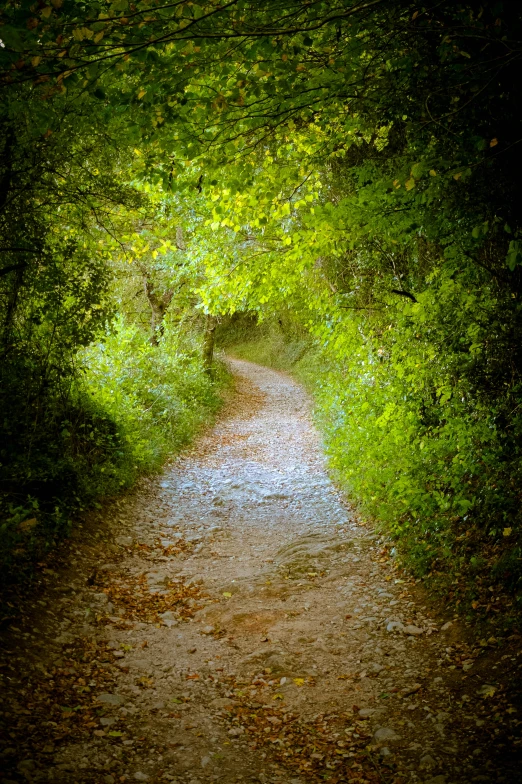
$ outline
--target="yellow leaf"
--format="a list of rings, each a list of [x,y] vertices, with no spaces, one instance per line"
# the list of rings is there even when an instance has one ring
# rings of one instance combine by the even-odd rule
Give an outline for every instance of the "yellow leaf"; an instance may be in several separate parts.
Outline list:
[[[490,142],[490,147],[494,147],[498,144],[498,140],[497,138],[493,138]]]
[[[44,19],[48,19],[50,16],[52,12],[52,8],[51,6],[47,6],[41,10],[41,15]]]
[[[305,682],[305,679],[303,678],[293,678],[294,683],[299,687],[303,686]]]
[[[399,180],[397,179],[396,178],[393,182],[394,187],[397,189],[401,187],[401,184]]]
[[[508,537],[510,536],[512,532],[512,528],[510,527],[508,527],[503,529],[503,536]]]
[[[458,181],[461,177],[462,176],[462,172],[460,172],[453,175],[453,178]]]
[[[73,32],[73,36],[76,41],[80,42],[82,41],[84,37],[83,28],[76,28]]]
[[[99,43],[102,39],[104,35],[104,31],[103,30],[99,32],[94,36],[94,43]]]
[[[471,604],[471,605],[474,610],[478,608],[479,604],[479,602],[477,601],[473,601]]]
[[[433,177],[437,176],[437,174],[435,170],[433,169],[431,169],[429,173]]]
[[[33,67],[37,67],[41,61],[42,58],[40,56],[36,56],[31,59],[31,63]]]
[[[226,598],[230,598],[232,597],[232,593],[228,592],[223,592],[223,596]]]
[[[408,191],[414,188],[416,183],[414,178],[410,178],[405,182],[405,186]]]
[[[277,700],[283,700],[284,698],[283,694],[277,693],[272,696],[272,699]]]
[[[140,89],[140,90],[137,97],[141,100],[141,98],[145,95],[146,91],[145,89]]]

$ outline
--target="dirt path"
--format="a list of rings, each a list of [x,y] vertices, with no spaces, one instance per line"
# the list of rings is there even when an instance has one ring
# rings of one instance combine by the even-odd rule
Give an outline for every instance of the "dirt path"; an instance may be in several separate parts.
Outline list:
[[[355,519],[326,474],[319,439],[309,419],[309,403],[301,388],[285,375],[244,362],[233,361],[238,390],[215,428],[165,470],[163,475],[110,507],[100,522],[86,524],[73,544],[68,569],[43,573],[39,597],[10,628],[3,657],[4,707],[3,783],[24,781],[104,783],[141,781],[198,784],[206,781],[305,784],[309,782],[426,782],[444,784],[478,781],[517,781],[511,747],[518,742],[516,709],[503,697],[489,657],[463,642],[458,624],[431,618],[413,583],[399,578],[384,543]],[[516,670],[516,651],[506,648],[502,665]]]

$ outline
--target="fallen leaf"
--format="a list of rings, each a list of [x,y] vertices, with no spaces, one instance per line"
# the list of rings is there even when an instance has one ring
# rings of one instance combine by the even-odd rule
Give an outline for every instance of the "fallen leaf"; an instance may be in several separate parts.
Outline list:
[[[27,531],[31,530],[36,526],[38,522],[36,518],[31,518],[19,523],[18,528],[21,531]]]

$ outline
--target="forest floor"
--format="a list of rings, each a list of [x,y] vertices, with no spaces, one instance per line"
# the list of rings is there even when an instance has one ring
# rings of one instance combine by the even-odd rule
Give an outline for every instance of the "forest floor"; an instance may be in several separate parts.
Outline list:
[[[20,606],[5,633],[0,668],[3,678],[1,782],[175,783],[184,784],[252,782],[291,784],[339,782],[460,784],[464,782],[519,782],[521,716],[511,694],[522,664],[520,637],[513,636],[499,648],[494,639],[476,644],[470,631],[455,617],[441,617],[421,586],[398,571],[386,541],[357,519],[327,475],[320,439],[310,420],[310,402],[302,388],[287,375],[233,359],[236,386],[216,426],[167,466],[161,476],[142,481],[135,490],[85,518],[66,547],[40,569],[35,586]]]

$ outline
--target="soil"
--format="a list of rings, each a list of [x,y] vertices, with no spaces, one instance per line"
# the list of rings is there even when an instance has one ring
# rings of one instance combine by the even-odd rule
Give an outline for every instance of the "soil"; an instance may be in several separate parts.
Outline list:
[[[441,616],[418,584],[398,569],[388,541],[359,520],[328,476],[320,438],[310,419],[310,402],[301,387],[287,375],[242,361],[230,360],[237,384],[216,425],[154,478],[84,520],[55,564],[42,565],[36,586],[6,630],[0,667],[3,678],[1,782],[86,782],[94,784],[141,781],[198,784],[208,781],[301,784],[312,782],[419,782],[433,784],[520,781],[520,709],[516,701],[521,662],[519,637],[477,642],[458,618]]]

